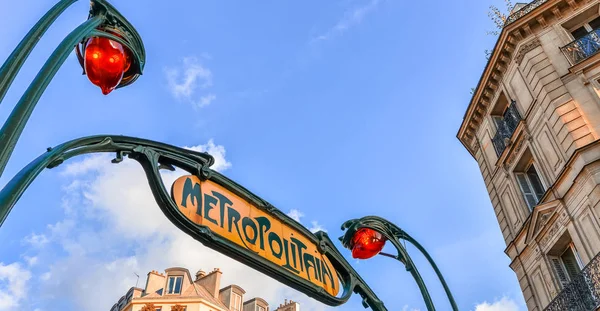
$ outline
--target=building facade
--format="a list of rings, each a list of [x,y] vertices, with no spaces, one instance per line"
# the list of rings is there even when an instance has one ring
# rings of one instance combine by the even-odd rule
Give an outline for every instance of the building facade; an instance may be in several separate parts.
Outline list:
[[[193,279],[188,269],[177,267],[167,269],[162,273],[153,270],[147,274],[147,281],[144,289],[133,287],[112,306],[111,311],[269,311],[269,305],[264,299],[257,297],[245,300],[245,291],[240,286],[232,285],[221,288],[220,284],[222,272],[218,268],[209,273],[199,270]],[[288,305],[287,301],[274,311],[299,311],[299,305],[293,309],[282,309],[282,306]]]
[[[279,307],[274,311],[300,311],[300,307],[299,303],[295,302],[291,300],[288,302],[286,299],[284,303],[285,304],[280,304]]]
[[[510,267],[516,274],[529,310],[596,310],[600,304],[600,202],[600,0],[537,0],[527,4],[518,4],[507,19],[466,112],[457,137],[478,163],[506,244],[505,252],[511,259]]]

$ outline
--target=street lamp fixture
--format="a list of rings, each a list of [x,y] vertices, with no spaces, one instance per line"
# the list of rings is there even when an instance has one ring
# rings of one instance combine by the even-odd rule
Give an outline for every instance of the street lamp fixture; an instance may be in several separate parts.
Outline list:
[[[85,45],[84,71],[90,81],[101,88],[103,94],[107,95],[121,83],[125,71],[128,70],[131,64],[129,53],[120,43],[106,38],[98,37],[93,37],[88,39]]]
[[[0,226],[28,186],[46,168],[54,168],[73,156],[97,152],[116,152],[114,163],[120,163],[126,155],[142,165],[156,201],[166,216],[180,229],[205,245],[240,261],[331,306],[338,306],[346,302],[354,292],[362,297],[364,306],[376,311],[386,311],[384,304],[339,252],[325,232],[313,233],[276,208],[238,184],[209,168],[215,161],[210,155],[138,138],[119,136],[93,136],[77,139],[51,148],[20,171],[0,191]],[[104,95],[135,82],[142,73],[145,62],[145,51],[141,38],[133,26],[106,0],[91,0],[90,12],[87,20],[65,37],[45,63],[18,102],[0,130],[0,177],[27,122],[42,94],[74,47],[83,72],[93,84],[99,87]],[[246,215],[242,221],[242,227],[256,228],[254,239],[246,235],[246,241],[255,246],[257,230],[265,234],[271,221],[290,235],[282,238],[275,232],[270,232],[267,239],[271,251],[271,258],[259,252],[257,247],[252,249],[236,244],[233,239],[212,231],[210,226],[196,223],[183,213],[166,188],[159,173],[161,169],[175,170],[175,166],[187,171],[199,182],[195,185],[186,182],[180,190],[200,201],[202,197],[201,183],[214,187],[222,187],[238,202],[247,201],[257,211],[265,215],[256,219],[258,226]],[[439,270],[429,255],[419,243],[395,225],[382,218],[370,216],[345,222],[342,227],[347,232],[340,239],[345,247],[351,250],[353,258],[368,259],[380,254],[400,260],[414,277],[423,295],[428,311],[436,310],[420,275],[400,240],[408,241],[421,251],[433,267],[445,290],[453,310],[457,310],[454,300]],[[77,0],[61,0],[42,17],[23,39],[0,68],[0,103],[26,59],[41,37],[61,13]],[[241,216],[226,196],[220,195],[221,220],[228,203],[229,227],[237,216],[236,227]],[[397,256],[381,253],[388,240],[398,250]],[[209,202],[202,217],[209,219],[209,210],[215,208]],[[297,264],[306,278],[297,275]],[[340,284],[343,290],[342,296],[336,296]],[[316,255],[304,252],[310,246]]]
[[[368,228],[359,228],[354,234],[350,243],[350,246],[352,253],[353,258],[358,259],[368,259],[373,257],[380,253],[385,245],[386,239],[381,233],[375,230]]]
[[[91,0],[88,19],[66,36],[50,56],[15,106],[8,118],[0,130],[0,176],[1,176],[27,122],[43,93],[59,69],[69,56],[73,48],[79,45],[76,49],[79,61],[88,77],[93,83],[99,86],[104,94],[109,94],[113,89],[131,84],[141,75],[145,62],[145,51],[141,38],[133,26],[111,5],[105,0]],[[24,62],[43,34],[65,9],[77,0],[61,0],[42,17],[23,39],[0,68],[0,101],[2,100]]]
[[[436,273],[445,291],[453,311],[457,311],[458,309],[454,299],[439,269],[431,257],[427,252],[418,242],[396,225],[380,217],[372,216],[369,216],[358,219],[347,220],[342,226],[342,230],[346,230],[345,234],[339,238],[343,246],[351,250],[353,258],[364,259],[371,258],[378,254],[393,258],[399,261],[405,265],[407,271],[411,273],[417,284],[421,292],[428,311],[434,311],[435,309],[432,299],[422,278],[415,265],[401,241],[407,241],[415,246],[426,258]],[[381,252],[387,240],[397,249],[397,255],[386,254]]]
[[[104,15],[112,17],[107,19],[91,33],[89,37],[82,40],[75,48],[76,54],[85,74],[91,82],[101,88],[103,94],[107,95],[115,89],[132,84],[142,73],[145,62],[145,50],[141,39],[133,27],[112,5],[104,1],[92,2],[89,18],[99,15]]]

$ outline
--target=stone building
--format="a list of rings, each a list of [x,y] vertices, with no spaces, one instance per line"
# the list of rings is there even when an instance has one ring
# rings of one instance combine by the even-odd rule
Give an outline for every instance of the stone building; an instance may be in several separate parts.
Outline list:
[[[256,297],[244,300],[246,292],[240,286],[232,285],[221,288],[220,283],[222,273],[218,268],[209,273],[199,270],[193,279],[186,268],[173,267],[168,269],[163,273],[152,271],[148,273],[146,284],[144,289],[133,287],[113,305],[110,311],[269,311],[269,305],[264,299]],[[299,305],[294,303],[297,307],[288,311],[299,311]]]
[[[288,302],[286,299],[284,303],[285,304],[280,304],[279,307],[274,311],[300,311],[300,307],[299,303],[295,302],[291,300]]]
[[[599,218],[600,208],[600,52],[600,0],[537,0],[527,4],[518,4],[506,21],[472,98],[457,136],[478,163],[506,244],[505,252],[511,259],[510,266],[516,274],[529,310],[595,310],[600,304],[600,232]]]

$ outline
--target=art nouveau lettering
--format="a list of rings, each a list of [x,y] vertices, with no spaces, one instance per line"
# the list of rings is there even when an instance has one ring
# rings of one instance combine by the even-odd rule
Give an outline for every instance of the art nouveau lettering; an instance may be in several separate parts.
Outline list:
[[[302,278],[311,282],[323,288],[333,296],[337,295],[339,288],[339,280],[328,259],[320,254],[316,245],[308,237],[271,215],[212,181],[201,181],[195,176],[183,176],[173,183],[172,194],[173,198],[182,214],[196,224],[208,227],[214,233],[223,237],[241,247],[249,250]]]

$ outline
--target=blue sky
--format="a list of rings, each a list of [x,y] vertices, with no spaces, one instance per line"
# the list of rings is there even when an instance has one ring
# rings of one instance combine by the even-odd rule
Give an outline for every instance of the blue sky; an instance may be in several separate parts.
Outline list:
[[[40,100],[1,180],[0,185],[48,147],[78,137],[103,133],[136,136],[207,151],[218,157],[217,169],[286,212],[295,210],[306,227],[322,227],[334,238],[341,234],[339,227],[347,219],[374,214],[390,219],[416,238],[429,250],[448,281],[461,310],[525,310],[522,294],[504,251],[505,246],[476,163],[455,136],[485,62],[484,49],[492,49],[495,38],[485,34],[494,27],[487,15],[488,6],[500,1],[444,1],[350,0],[312,1],[128,1],[111,2],[136,26],[144,41],[148,57],[144,75],[133,85],[105,96],[82,75],[76,59],[72,54]],[[153,202],[140,168],[131,161],[114,166],[107,155],[77,158],[58,168],[44,172],[31,186],[0,229],[0,310],[108,310],[136,281],[135,273],[141,275],[139,284],[143,286],[146,272],[181,265],[192,270],[222,268],[225,284],[236,283],[247,289],[249,296],[262,296],[275,306],[285,298],[300,301],[304,310],[327,309],[314,301],[206,248],[184,235],[165,219]],[[390,310],[426,310],[416,285],[401,265],[384,257],[366,261],[350,260]],[[5,118],[39,68],[60,40],[87,17],[87,2],[81,0],[65,12],[39,42],[0,108],[0,117]],[[4,3],[0,15],[0,59],[5,59],[28,30],[53,3],[23,0]],[[440,310],[450,310],[444,295],[431,269],[414,248],[409,248]],[[362,310],[359,299],[354,298],[338,310]]]

